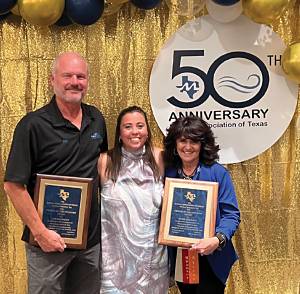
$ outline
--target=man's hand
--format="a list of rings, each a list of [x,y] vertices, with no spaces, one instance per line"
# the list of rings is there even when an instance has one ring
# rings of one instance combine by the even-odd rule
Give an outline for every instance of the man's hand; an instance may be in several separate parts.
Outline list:
[[[34,238],[35,240],[44,252],[63,252],[66,247],[64,240],[59,234],[52,230],[45,228],[41,233],[37,234]]]

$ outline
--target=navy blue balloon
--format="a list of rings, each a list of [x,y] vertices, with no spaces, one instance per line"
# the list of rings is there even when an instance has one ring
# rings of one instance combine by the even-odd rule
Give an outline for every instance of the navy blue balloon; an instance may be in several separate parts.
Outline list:
[[[213,0],[213,2],[217,3],[217,4],[225,6],[229,6],[234,4],[240,1],[241,0]]]
[[[0,0],[0,14],[5,14],[9,12],[14,6],[17,2],[17,0]]]
[[[101,16],[104,10],[104,0],[66,0],[65,2],[65,6],[66,12],[69,18],[74,22],[78,24],[85,25],[90,25],[96,22]]]
[[[156,7],[160,2],[160,0],[131,0],[132,4],[133,4],[137,7],[143,9],[152,9]]]
[[[72,24],[73,23],[71,19],[68,16],[66,12],[66,10],[64,10],[62,15],[59,20],[55,23],[55,25],[60,26],[67,26]]]
[[[7,17],[7,16],[11,14],[10,11],[9,13],[3,14],[0,15],[0,21],[1,21]]]

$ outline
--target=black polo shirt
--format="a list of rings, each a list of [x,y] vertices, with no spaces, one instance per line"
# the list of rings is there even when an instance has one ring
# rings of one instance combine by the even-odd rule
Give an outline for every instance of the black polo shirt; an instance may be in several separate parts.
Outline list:
[[[27,186],[28,193],[33,197],[36,178],[37,173],[54,175],[58,175],[94,178],[90,218],[89,222],[88,241],[87,247],[91,247],[100,241],[100,214],[98,202],[99,180],[97,169],[97,163],[100,152],[107,152],[107,138],[105,121],[100,111],[95,107],[82,103],[83,118],[80,130],[63,117],[57,106],[54,96],[50,103],[39,109],[24,116],[17,125],[15,130],[11,148],[7,163],[6,171],[4,181],[19,183]],[[29,231],[26,226],[21,240],[28,241],[29,235]]]

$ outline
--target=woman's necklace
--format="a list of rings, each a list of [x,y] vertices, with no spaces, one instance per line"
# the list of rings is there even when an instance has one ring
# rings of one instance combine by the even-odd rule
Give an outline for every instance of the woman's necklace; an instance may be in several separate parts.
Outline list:
[[[194,170],[193,169],[192,173],[186,174],[188,173],[184,172],[184,168],[183,168],[180,170],[183,177],[183,179],[192,180],[194,175],[195,175],[195,174],[197,170],[198,166],[196,166]]]

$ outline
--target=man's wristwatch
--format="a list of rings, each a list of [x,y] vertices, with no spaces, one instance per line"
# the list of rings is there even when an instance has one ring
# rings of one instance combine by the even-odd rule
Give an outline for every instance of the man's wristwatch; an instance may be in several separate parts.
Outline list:
[[[223,249],[221,248],[224,248],[226,244],[226,238],[225,234],[224,234],[221,232],[217,232],[215,236],[218,238],[219,242],[219,247],[216,249],[221,250]]]

